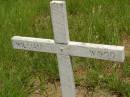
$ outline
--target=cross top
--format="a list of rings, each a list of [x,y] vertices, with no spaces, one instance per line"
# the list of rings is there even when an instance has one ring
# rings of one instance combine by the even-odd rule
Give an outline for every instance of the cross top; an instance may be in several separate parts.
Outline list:
[[[114,61],[123,62],[125,57],[124,51],[124,47],[122,46],[107,45],[99,44],[86,43],[70,41],[69,38],[68,23],[67,18],[66,5],[65,1],[52,1],[50,2],[51,12],[52,23],[54,34],[54,40],[49,39],[45,39],[28,37],[14,36],[12,39],[12,43],[14,48],[16,49],[20,49],[34,51],[45,52],[52,53],[56,53],[57,55],[59,72],[61,85],[62,95],[62,97],[76,97],[75,92],[75,87],[72,69],[71,64],[70,56],[73,56],[86,57],[99,59],[106,60]]]
[[[68,25],[67,16],[66,9],[66,5],[64,1],[53,1],[50,3],[51,11],[52,22],[53,28],[55,41],[56,43],[67,44],[68,44],[69,40],[69,34]]]

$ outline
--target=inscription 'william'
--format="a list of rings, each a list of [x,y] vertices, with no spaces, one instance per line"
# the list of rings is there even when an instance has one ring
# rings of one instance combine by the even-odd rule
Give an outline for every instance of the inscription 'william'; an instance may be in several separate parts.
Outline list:
[[[35,42],[32,43],[28,42],[24,43],[26,42],[18,42],[18,41],[14,44],[18,47],[24,49],[41,49],[41,45],[39,43]]]

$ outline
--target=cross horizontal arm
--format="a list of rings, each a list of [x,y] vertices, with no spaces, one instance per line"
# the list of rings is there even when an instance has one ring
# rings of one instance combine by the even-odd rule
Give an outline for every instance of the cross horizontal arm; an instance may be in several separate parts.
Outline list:
[[[76,42],[70,41],[68,45],[60,44],[55,44],[54,40],[48,39],[32,38],[26,37],[14,36],[12,39],[13,47],[17,49],[21,49],[35,51],[45,52],[52,53],[57,53],[74,56],[85,57],[93,58],[98,59],[109,60],[114,61],[123,62],[125,57],[124,47],[122,46],[107,45],[99,44],[84,43],[80,42]]]
[[[53,40],[47,39],[35,38],[29,37],[25,37],[16,36],[12,37],[12,43],[14,48],[16,49],[20,49],[32,51],[46,52],[51,53],[56,53],[56,48]]]
[[[100,44],[84,43],[78,42],[72,42],[72,40],[69,44],[69,49],[70,47],[69,51],[68,51],[71,56],[75,56],[86,57],[98,59],[107,60],[121,62],[123,62],[125,58],[125,54],[124,47],[122,46],[106,45]]]

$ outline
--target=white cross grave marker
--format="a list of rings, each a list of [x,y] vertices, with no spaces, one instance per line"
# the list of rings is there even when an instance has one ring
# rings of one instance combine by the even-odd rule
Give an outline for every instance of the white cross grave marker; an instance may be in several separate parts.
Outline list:
[[[65,1],[51,1],[50,5],[51,9],[51,13],[53,29],[54,33],[54,40],[48,39],[33,38],[16,36],[13,37],[12,40],[13,47],[16,49],[20,49],[33,51],[46,52],[51,53],[55,53],[57,54],[59,70],[61,86],[62,93],[62,97],[76,97],[75,92],[75,87],[72,69],[70,57],[71,56],[87,57],[92,58],[107,60],[122,62],[124,61],[124,56],[125,56],[124,52],[124,48],[123,46],[105,45],[99,44],[83,43],[79,42],[69,41],[69,36],[68,25],[66,9],[66,5]]]

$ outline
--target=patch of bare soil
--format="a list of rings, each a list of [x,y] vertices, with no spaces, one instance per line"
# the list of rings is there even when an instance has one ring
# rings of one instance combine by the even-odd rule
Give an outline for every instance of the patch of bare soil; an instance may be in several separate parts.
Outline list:
[[[46,87],[47,85],[45,92],[43,93],[41,93],[41,91],[42,90],[38,89],[32,93],[29,97],[62,97],[61,94],[60,82],[58,81],[54,83],[47,83]],[[94,91],[85,87],[81,87],[80,86],[76,87],[76,97],[119,97],[115,95],[113,95],[106,90],[101,90],[98,88],[94,89]]]
[[[91,86],[84,86],[84,82],[83,78],[84,80],[87,74],[86,70],[87,69],[81,66],[77,66],[74,70],[74,74],[76,78],[77,77],[80,81],[80,85],[78,86],[77,84],[76,89],[76,97],[123,97],[122,95],[120,96],[120,95],[117,91],[117,93],[113,91],[114,92],[111,92],[107,90],[104,89],[104,90],[97,87],[95,88]],[[36,81],[34,83],[37,88],[36,89],[29,97],[62,97],[61,94],[60,82],[58,81],[47,82],[46,81],[44,93],[43,90],[40,90],[40,83],[41,85],[40,80],[39,82],[37,78]],[[114,68],[110,65],[107,66],[110,66],[105,68],[107,69],[103,70],[108,73],[108,75],[113,71],[112,68]],[[121,66],[120,68],[121,65],[115,64],[114,69],[115,67],[115,71],[119,74],[121,71],[120,72],[121,68],[120,70]]]

